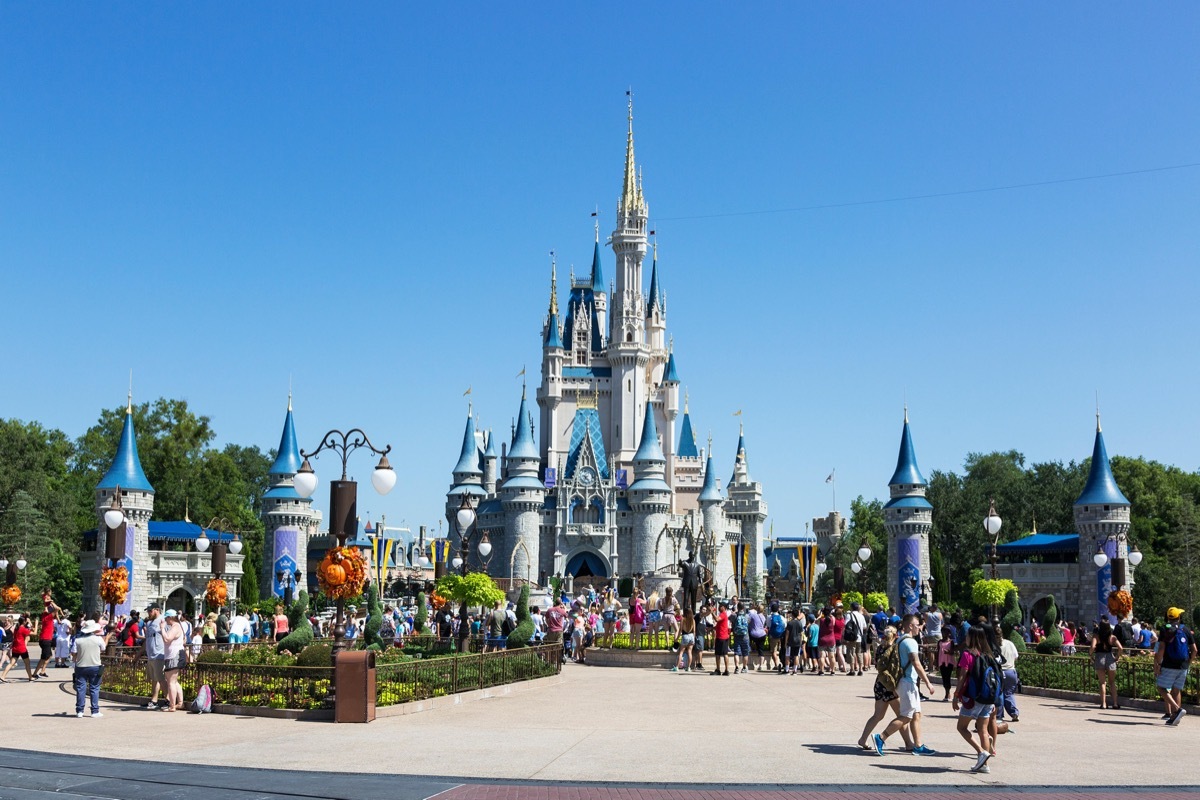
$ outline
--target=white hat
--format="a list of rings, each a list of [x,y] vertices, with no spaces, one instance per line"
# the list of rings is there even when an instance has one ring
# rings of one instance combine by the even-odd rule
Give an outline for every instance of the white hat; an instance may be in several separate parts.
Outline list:
[[[87,620],[82,625],[80,629],[80,634],[85,635],[93,634],[98,632],[102,629],[97,621]]]

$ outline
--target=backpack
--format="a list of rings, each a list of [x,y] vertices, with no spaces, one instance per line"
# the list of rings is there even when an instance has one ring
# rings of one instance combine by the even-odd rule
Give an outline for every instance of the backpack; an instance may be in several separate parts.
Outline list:
[[[770,616],[769,635],[773,638],[779,638],[783,636],[786,626],[783,616],[777,612]]]
[[[1190,660],[1192,640],[1190,632],[1181,625],[1177,625],[1174,630],[1174,634],[1166,645],[1164,654],[1166,658],[1186,664]]]
[[[988,654],[979,654],[974,657],[968,676],[965,696],[980,704],[989,705],[1000,704],[1003,700],[1002,674],[1000,666],[994,657]]]
[[[199,689],[196,696],[191,705],[191,709],[194,713],[203,714],[212,712],[212,690],[208,684],[203,684]]]
[[[734,618],[732,629],[734,635],[739,637],[748,635],[748,616],[744,613],[738,613]]]
[[[842,640],[845,642],[849,642],[853,643],[859,640],[860,629],[857,616],[853,611],[847,617],[843,631]]]
[[[876,666],[878,675],[877,680],[886,690],[894,692],[902,675],[899,652],[898,641],[894,641],[880,652],[877,659]]]
[[[515,622],[506,614],[504,620],[501,625],[501,631],[504,636],[507,636],[512,633],[516,626]]]
[[[1133,646],[1133,631],[1131,623],[1126,620],[1122,620],[1115,628],[1114,633],[1123,648],[1129,648]]]

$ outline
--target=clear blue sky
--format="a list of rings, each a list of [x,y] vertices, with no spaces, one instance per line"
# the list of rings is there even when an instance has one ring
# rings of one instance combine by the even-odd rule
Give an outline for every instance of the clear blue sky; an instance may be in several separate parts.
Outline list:
[[[1033,460],[1080,460],[1090,454],[1098,389],[1110,453],[1145,456],[1192,470],[1200,464],[1196,316],[1200,246],[1200,170],[1196,167],[1003,191],[823,208],[810,208],[1200,163],[1200,7],[1193,3],[768,5],[751,10],[720,4],[172,4],[5,4],[0,9],[0,265],[6,301],[0,328],[7,363],[0,416],[35,419],[75,436],[124,399],[131,367],[136,400],[181,396],[212,418],[220,441],[275,446],[292,377],[299,435],[307,448],[328,428],[356,425],[394,448],[400,484],[384,501],[371,494],[367,456],[355,459],[362,514],[436,525],[460,444],[468,384],[483,424],[506,430],[519,402],[519,369],[538,370],[551,248],[563,269],[590,263],[593,206],[609,232],[621,179],[627,86],[635,90],[636,135],[679,367],[700,436],[711,431],[723,478],[732,468],[738,409],[744,409],[751,475],[763,482],[777,534],[793,533],[832,504],[825,477],[836,466],[839,508],[856,495],[886,496],[907,395],[922,470],[959,469],[967,452],[1017,448]],[[335,470],[323,459],[321,499]]]

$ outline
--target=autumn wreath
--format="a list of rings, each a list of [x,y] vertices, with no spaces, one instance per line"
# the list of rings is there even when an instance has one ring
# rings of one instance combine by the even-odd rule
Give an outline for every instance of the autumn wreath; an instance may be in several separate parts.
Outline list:
[[[129,588],[129,578],[127,569],[123,566],[103,569],[101,575],[99,592],[103,602],[112,605],[120,605],[125,601]]]
[[[1131,613],[1133,608],[1133,601],[1129,592],[1124,590],[1110,592],[1107,599],[1107,607],[1110,613],[1119,619],[1123,619]]]
[[[343,546],[331,549],[323,559],[318,569],[318,582],[320,591],[332,599],[342,599],[354,597],[360,594],[366,578],[366,560],[357,548]]]
[[[208,581],[205,592],[205,600],[210,609],[223,607],[227,603],[228,597],[228,587],[225,581],[219,578],[213,578]]]
[[[13,606],[20,601],[22,594],[20,587],[15,584],[7,585],[0,589],[0,600],[4,605],[9,607]]]

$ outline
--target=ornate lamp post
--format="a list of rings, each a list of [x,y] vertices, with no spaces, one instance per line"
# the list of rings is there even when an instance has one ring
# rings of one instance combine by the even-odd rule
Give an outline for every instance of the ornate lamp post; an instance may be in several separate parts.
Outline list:
[[[302,572],[297,569],[294,573],[280,570],[276,572],[277,582],[283,587],[284,595],[283,599],[286,607],[292,605],[294,591],[301,583]]]
[[[340,480],[330,481],[330,509],[329,532],[336,540],[339,548],[344,546],[350,532],[356,528],[357,483],[347,478],[347,461],[349,454],[364,446],[381,457],[372,475],[372,484],[379,494],[386,495],[396,484],[396,475],[386,457],[391,449],[390,444],[381,450],[375,447],[361,429],[354,428],[344,433],[338,430],[331,430],[324,435],[319,446],[311,452],[301,451],[303,462],[299,471],[294,478],[294,486],[302,497],[309,498],[315,491],[318,481],[309,460],[328,448],[340,455],[342,471]],[[345,648],[345,635],[344,598],[338,597],[336,604],[336,615],[333,633],[333,654],[335,662],[338,652]]]
[[[1110,559],[1105,550],[1105,546],[1109,541],[1117,543],[1116,554],[1120,552],[1119,546],[1123,543],[1129,544],[1129,538],[1125,532],[1117,534],[1110,534],[1099,544],[1097,552],[1093,557],[1093,561],[1098,569],[1101,569],[1109,563]],[[1118,555],[1112,559],[1111,591],[1116,591],[1127,583],[1126,568],[1126,559]],[[1136,544],[1132,544],[1127,556],[1128,563],[1135,567],[1141,563],[1143,556]]]
[[[990,576],[992,580],[997,579],[998,538],[1002,525],[1002,520],[996,512],[994,499],[989,501],[989,507],[987,515],[983,521],[984,528],[987,534],[992,537],[992,542],[990,550],[990,561],[991,571]]]
[[[859,588],[861,592],[865,587],[865,572],[866,562],[872,557],[872,551],[868,545],[865,543],[856,550],[856,559],[851,565],[851,569],[859,577]]]
[[[106,529],[105,557],[110,569],[114,569],[125,556],[126,548],[127,524],[120,497],[122,493],[118,485],[113,493],[109,509],[105,510],[103,517]],[[115,624],[115,604],[110,596],[108,615],[109,624]],[[127,577],[132,582],[132,574]]]

